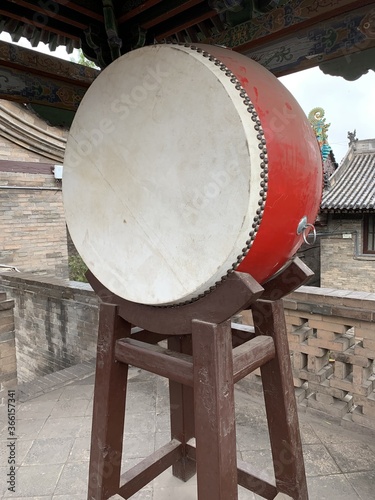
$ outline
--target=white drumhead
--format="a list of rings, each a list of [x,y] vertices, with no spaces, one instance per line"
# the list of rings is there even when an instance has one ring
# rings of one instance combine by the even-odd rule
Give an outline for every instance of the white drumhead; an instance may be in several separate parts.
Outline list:
[[[94,275],[112,292],[130,301],[155,305],[176,304],[196,297],[215,284],[230,269],[245,245],[258,206],[261,170],[256,132],[240,93],[228,75],[206,57],[189,47],[161,45],[142,48],[124,55],[103,71],[88,90],[78,110],[69,134],[64,163],[63,192],[67,223],[77,249]]]

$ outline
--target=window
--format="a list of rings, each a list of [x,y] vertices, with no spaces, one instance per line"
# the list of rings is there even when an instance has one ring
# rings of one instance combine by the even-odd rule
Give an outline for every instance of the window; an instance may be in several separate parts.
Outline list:
[[[366,254],[375,254],[375,214],[365,214],[364,217],[363,245],[363,252]]]

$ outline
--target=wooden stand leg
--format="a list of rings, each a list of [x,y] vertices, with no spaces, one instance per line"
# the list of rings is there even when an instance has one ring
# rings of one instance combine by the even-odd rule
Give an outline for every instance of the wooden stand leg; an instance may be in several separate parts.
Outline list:
[[[118,339],[130,336],[131,325],[119,317],[117,306],[110,304],[101,304],[100,307],[95,386],[90,459],[88,496],[88,500],[105,500],[118,491],[120,482],[122,448],[128,368],[127,364],[116,362],[114,352],[115,344]]]
[[[271,335],[274,340],[276,354],[275,358],[263,365],[261,369],[270,439],[273,458],[277,490],[290,496],[295,500],[308,500],[308,496],[304,464],[293,381],[283,306],[281,301],[271,302],[259,300],[252,307],[256,335]]]
[[[194,393],[192,388],[176,382],[169,380],[170,406],[171,434],[171,440],[176,439],[183,444],[183,458],[173,465],[172,470],[174,476],[186,482],[196,473],[196,462],[187,457],[186,444],[189,440],[195,436],[194,415]],[[192,355],[192,340],[190,335],[186,335],[180,337],[174,336],[168,337],[168,347],[171,351]]]
[[[198,500],[237,500],[238,496],[237,483],[237,472],[235,418],[233,375],[232,343],[230,322],[226,321],[220,325],[194,320],[192,326],[194,378],[195,415],[198,494]]]

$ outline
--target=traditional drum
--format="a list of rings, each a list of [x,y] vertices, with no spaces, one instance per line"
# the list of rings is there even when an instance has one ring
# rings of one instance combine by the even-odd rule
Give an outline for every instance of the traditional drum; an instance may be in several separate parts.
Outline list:
[[[321,198],[322,174],[320,153],[315,136],[301,108],[292,96],[274,76],[257,63],[242,55],[216,46],[154,45],[133,51],[116,60],[98,76],[87,92],[77,112],[69,135],[64,162],[63,193],[67,224],[76,247],[93,274],[112,292],[131,301],[153,305],[174,305],[195,299],[211,290],[235,270],[248,273],[261,283],[273,276],[297,251],[316,216]]]

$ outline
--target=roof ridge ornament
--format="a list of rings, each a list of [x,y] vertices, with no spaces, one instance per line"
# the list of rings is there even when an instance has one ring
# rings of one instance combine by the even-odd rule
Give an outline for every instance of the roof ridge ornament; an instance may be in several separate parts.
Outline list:
[[[328,129],[332,123],[326,123],[325,112],[323,108],[319,107],[315,107],[310,111],[308,115],[308,119],[310,123],[314,130],[321,151],[323,163],[326,160],[332,150],[332,149],[328,142]]]
[[[356,129],[354,129],[354,132],[352,132],[348,131],[348,133],[347,137],[349,141],[348,145],[350,148],[353,144],[353,149],[355,149],[355,144],[358,140],[358,138],[356,136]]]

